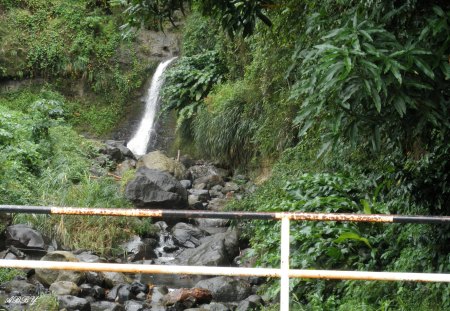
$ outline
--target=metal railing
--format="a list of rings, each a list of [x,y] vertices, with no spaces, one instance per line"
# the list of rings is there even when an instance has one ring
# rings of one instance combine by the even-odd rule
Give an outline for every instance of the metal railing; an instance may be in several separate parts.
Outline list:
[[[86,208],[68,207],[34,206],[0,205],[0,213],[31,213],[40,214],[122,216],[164,218],[207,218],[272,220],[281,221],[281,261],[280,268],[250,268],[228,267],[178,266],[99,263],[16,260],[0,260],[0,267],[19,268],[33,268],[57,270],[130,272],[135,273],[163,274],[248,276],[276,277],[281,279],[280,310],[285,311],[289,310],[289,278],[339,279],[344,280],[374,280],[397,281],[436,282],[450,282],[450,274],[436,273],[375,272],[327,270],[310,270],[290,269],[289,265],[290,247],[290,220],[301,221],[371,222],[386,223],[450,224],[450,216],[415,216],[372,214],[318,213],[288,212],[224,212],[189,210],[128,209],[112,208]]]

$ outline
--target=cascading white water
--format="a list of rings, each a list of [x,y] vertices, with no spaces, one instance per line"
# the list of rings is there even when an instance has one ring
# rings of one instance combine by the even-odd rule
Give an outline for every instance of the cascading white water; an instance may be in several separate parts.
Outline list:
[[[153,127],[157,109],[159,105],[159,96],[160,90],[164,82],[164,77],[163,73],[168,66],[176,57],[170,59],[160,63],[157,68],[153,76],[150,87],[147,93],[145,103],[146,101],[145,112],[141,121],[138,129],[126,146],[137,156],[146,154],[148,144],[154,131]]]

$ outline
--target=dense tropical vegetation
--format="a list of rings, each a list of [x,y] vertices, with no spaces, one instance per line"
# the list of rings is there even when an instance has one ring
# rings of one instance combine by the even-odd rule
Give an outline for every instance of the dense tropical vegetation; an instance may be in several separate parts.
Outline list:
[[[167,75],[164,93],[164,112],[175,111],[177,115],[178,148],[197,156],[212,159],[238,172],[243,171],[263,182],[255,194],[229,205],[231,209],[267,211],[275,210],[294,211],[450,215],[450,209],[450,6],[447,0],[403,0],[395,1],[291,0],[151,1],[147,0],[113,1],[24,1],[2,0],[0,4],[0,80],[41,77],[47,85],[0,94],[0,194],[4,202],[19,204],[58,204],[92,206],[124,206],[117,184],[109,178],[89,179],[89,168],[96,153],[96,144],[77,135],[73,127],[97,135],[107,134],[121,117],[121,110],[149,67],[134,59],[132,68],[118,65],[118,52],[131,48],[135,26],[163,29],[184,15],[181,56]],[[323,223],[302,223],[292,225],[292,267],[381,271],[450,272],[450,226]],[[450,310],[450,286],[445,284],[293,280],[293,310]],[[244,232],[261,266],[278,266],[279,224],[255,222],[244,225]],[[75,97],[67,92],[67,84],[83,80],[88,90],[88,97]],[[26,219],[49,231],[62,221],[58,219]],[[272,281],[262,291],[273,299],[278,293],[278,282]],[[125,224],[135,230],[146,230],[146,223]],[[82,241],[64,241],[74,246],[91,247]],[[105,235],[105,252],[110,246],[106,238],[124,232],[112,232]],[[60,228],[62,241],[71,226]]]
[[[257,21],[253,35],[229,35],[230,25],[217,20],[217,15],[202,17],[204,1],[198,1],[186,23],[183,40],[183,56],[169,74],[165,94],[169,108],[178,111],[178,130],[186,145],[194,144],[203,154],[239,170],[258,170],[274,163],[272,174],[256,194],[232,205],[233,209],[266,211],[270,210],[449,215],[449,149],[450,7],[443,2],[387,1],[277,1],[265,11],[272,27]],[[449,226],[344,224],[332,223],[298,223],[292,228],[293,268],[449,272]],[[312,281],[292,281],[296,300],[295,308],[309,310],[442,310],[449,307],[449,286],[442,284],[383,283]],[[262,222],[247,225],[245,229],[260,266],[278,266],[278,252],[279,226]],[[219,66],[209,69],[202,62],[196,65],[192,60],[206,57]],[[279,290],[275,282],[265,290],[274,297]],[[193,83],[190,79],[197,69],[202,73]]]

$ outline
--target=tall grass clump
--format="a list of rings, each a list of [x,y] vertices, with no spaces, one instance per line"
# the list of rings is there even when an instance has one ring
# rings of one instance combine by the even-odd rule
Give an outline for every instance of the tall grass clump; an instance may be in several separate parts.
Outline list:
[[[195,142],[198,149],[203,151],[204,155],[221,161],[226,164],[234,166],[243,165],[249,162],[255,155],[254,140],[253,140],[257,125],[258,118],[253,89],[242,81],[236,81],[236,82],[218,85],[214,91],[208,95],[205,101],[205,107],[202,107],[194,120],[193,127]]]

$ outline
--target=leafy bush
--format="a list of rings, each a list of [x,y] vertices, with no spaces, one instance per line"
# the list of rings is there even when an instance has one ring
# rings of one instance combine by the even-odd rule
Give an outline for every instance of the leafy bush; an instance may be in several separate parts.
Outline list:
[[[10,268],[0,268],[0,284],[2,284],[4,283],[12,280],[18,276],[25,276],[26,274],[24,271],[16,269]]]
[[[178,115],[178,125],[180,126],[191,119],[197,111],[204,99],[211,90],[214,85],[222,80],[224,72],[218,53],[214,51],[208,51],[201,54],[189,57],[181,57],[177,62],[175,66],[169,69],[166,75],[166,82],[163,90],[164,110],[176,110]]]

